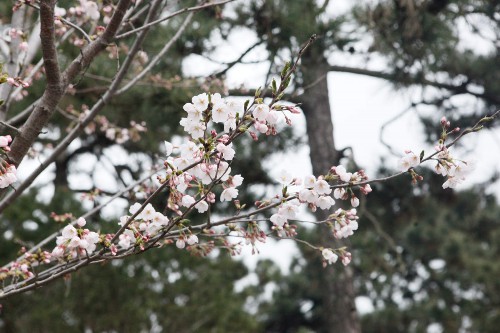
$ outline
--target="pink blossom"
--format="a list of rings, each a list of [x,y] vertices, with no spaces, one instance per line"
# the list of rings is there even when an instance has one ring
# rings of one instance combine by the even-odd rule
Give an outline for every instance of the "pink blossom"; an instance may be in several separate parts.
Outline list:
[[[186,245],[186,243],[184,239],[182,238],[178,238],[176,242],[176,247],[180,249],[184,249]]]
[[[266,121],[266,119],[270,111],[269,106],[268,106],[265,104],[258,104],[254,109],[252,112],[253,115],[255,119],[262,121]]]
[[[270,217],[270,221],[275,225],[279,227],[283,227],[286,222],[287,222],[287,218],[284,216],[278,213],[274,214]]]
[[[266,122],[258,121],[259,120],[255,121],[254,126],[257,131],[263,134],[267,132],[269,128],[268,127],[265,123]]]
[[[19,87],[19,83],[13,78],[12,77],[8,77],[6,81],[9,84],[16,87]]]
[[[212,121],[215,123],[222,123],[226,121],[229,115],[229,110],[227,106],[222,102],[218,102],[220,103],[215,104],[212,109]]]
[[[238,196],[238,191],[237,189],[233,187],[229,187],[229,188],[224,189],[222,193],[221,192],[220,201],[222,202],[226,201],[230,201]]]
[[[321,196],[316,200],[315,205],[321,209],[325,210],[326,209],[330,209],[335,203],[334,199],[332,197],[328,196]]]
[[[82,8],[83,13],[85,13],[85,16],[94,21],[98,20],[100,16],[98,5],[94,1],[80,0],[80,4]]]
[[[234,158],[235,152],[233,148],[232,149],[232,144],[226,145],[222,143],[219,143],[216,148],[223,156],[224,159],[230,161],[228,160],[232,160]]]
[[[329,185],[326,181],[321,179],[322,180],[318,180],[314,183],[313,188],[316,192],[317,193],[321,195],[322,194],[329,194],[333,191],[332,190]]]
[[[72,239],[72,238],[77,236],[77,231],[73,225],[70,224],[63,228],[62,233],[62,237],[66,240]]]
[[[411,151],[406,151],[406,153],[398,162],[398,169],[402,172],[404,172],[411,168],[413,168],[419,165],[420,163],[420,158]]]
[[[239,174],[231,177],[231,183],[232,187],[236,187],[240,186],[243,182],[244,178]]]
[[[312,188],[314,185],[316,181],[316,177],[313,175],[309,175],[304,178],[303,186],[306,188]]]
[[[12,141],[12,137],[9,135],[5,135],[7,136],[0,136],[0,148],[4,148],[8,147],[8,146]]]
[[[187,207],[189,207],[193,205],[196,201],[192,196],[188,195],[184,195],[182,198],[182,206]]]
[[[208,108],[209,100],[208,96],[206,93],[202,93],[192,98],[192,102],[195,108],[199,111],[204,111]]]
[[[341,165],[340,165],[336,167],[335,170],[336,173],[343,182],[349,182],[351,179],[352,173],[350,173],[346,172],[346,168]]]
[[[55,247],[51,253],[52,256],[56,258],[62,257],[64,254],[65,250],[66,249],[62,246],[59,245]]]
[[[118,245],[123,249],[128,249],[130,246],[132,242],[133,244],[136,240],[135,236],[132,230],[127,229],[119,236],[119,240]]]
[[[280,174],[279,175],[276,179],[280,184],[285,185],[285,186],[290,184],[293,179],[292,175],[286,170],[281,170]]]
[[[208,203],[204,200],[200,200],[195,206],[195,207],[199,213],[203,213],[207,211],[209,207]]]
[[[79,227],[82,227],[86,225],[86,220],[82,217],[78,218],[78,219],[76,223]]]
[[[325,260],[328,264],[332,264],[336,262],[338,259],[338,255],[337,255],[330,249],[323,249],[322,251],[322,255]]]
[[[165,147],[165,152],[167,157],[171,155],[173,151],[173,146],[170,142],[166,141],[164,141]]]
[[[193,245],[199,242],[198,237],[196,235],[192,234],[189,236],[188,237],[186,241],[188,245]]]
[[[342,257],[342,262],[344,266],[347,266],[351,261],[351,254],[350,252],[346,252]]]

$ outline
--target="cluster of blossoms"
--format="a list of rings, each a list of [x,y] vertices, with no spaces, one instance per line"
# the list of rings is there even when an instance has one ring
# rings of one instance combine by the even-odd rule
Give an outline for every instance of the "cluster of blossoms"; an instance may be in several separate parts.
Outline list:
[[[329,216],[329,220],[333,221],[330,225],[334,237],[338,239],[346,238],[354,234],[354,233],[358,228],[358,224],[357,220],[360,218],[356,215],[358,211],[354,208],[349,210],[345,210],[338,208],[334,213]]]
[[[104,26],[96,25],[101,21],[105,25],[109,23],[113,12],[113,7],[110,5],[100,5],[101,2],[83,0],[79,0],[78,5],[67,8],[55,7],[54,11],[55,21],[55,34],[58,36],[63,36],[68,30],[69,25],[66,22],[70,22],[81,27],[88,23],[90,24],[92,33],[99,34],[104,31]],[[82,47],[86,44],[87,40],[76,36],[70,36],[71,43],[78,47]],[[89,38],[94,38],[97,36],[94,35]],[[103,16],[101,20],[101,15]]]
[[[52,257],[59,258],[68,253],[72,259],[80,255],[91,255],[96,249],[96,244],[100,242],[100,238],[99,234],[88,229],[82,229],[86,224],[86,220],[82,217],[77,220],[76,225],[81,228],[77,229],[71,223],[62,229],[62,235],[57,237],[56,243],[57,245],[52,252]]]
[[[443,183],[442,188],[454,188],[465,180],[465,177],[472,171],[473,167],[472,163],[459,160],[455,159],[450,153],[446,147],[442,146],[443,147],[436,147],[436,149],[440,149],[437,158],[437,163],[435,167],[436,173],[440,174],[448,179]]]
[[[34,254],[27,252],[25,247],[22,247],[20,252],[25,256],[20,260],[12,263],[7,267],[0,267],[0,282],[10,277],[15,279],[19,278],[26,279],[33,277],[32,267],[37,266],[43,264],[49,264],[52,256],[50,252],[40,250]]]
[[[201,213],[206,212],[216,201],[215,186],[220,186],[222,190],[219,196],[220,202],[233,201],[239,207],[237,200],[238,188],[243,182],[242,175],[231,175],[230,163],[236,154],[232,143],[236,133],[243,133],[248,130],[248,124],[253,124],[257,131],[269,135],[275,134],[279,115],[285,110],[296,113],[295,107],[270,107],[262,103],[257,103],[241,112],[241,106],[231,101],[226,101],[218,94],[201,94],[193,97],[192,102],[184,105],[187,117],[181,119],[181,124],[190,136],[190,140],[178,146],[165,141],[166,158],[164,162],[166,169],[166,176],[158,178],[161,184],[169,188],[168,208],[179,216],[170,221],[165,215],[155,211],[151,204],[147,204],[141,212],[131,220],[131,216],[123,216],[120,220],[120,226],[127,226],[118,238],[118,247],[124,251],[133,246],[142,247],[161,231],[169,230],[174,226],[178,226],[180,231],[175,243],[179,249],[199,243],[199,238],[183,225],[182,220],[188,212],[194,209]],[[310,175],[303,179],[293,178],[286,170],[281,174],[278,181],[284,186],[283,197],[277,197],[281,202],[276,213],[269,218],[279,236],[293,237],[297,235],[295,225],[289,224],[289,220],[295,219],[300,206],[304,204],[313,211],[317,209],[330,209],[335,203],[332,194],[339,200],[350,200],[353,208],[360,204],[351,187],[359,187],[362,193],[367,194],[372,191],[369,184],[356,185],[368,179],[363,170],[353,173],[349,172],[341,165],[331,168],[328,175],[317,177]],[[357,228],[356,209],[347,211],[339,210],[329,218],[336,238],[350,237]],[[266,235],[257,223],[248,223],[247,228],[233,227],[231,232],[235,232],[255,248],[255,242],[265,242]],[[209,124],[222,124],[225,133],[219,135],[215,129],[209,129]],[[136,215],[142,206],[137,203],[130,207],[129,214]],[[303,186],[295,194],[289,195],[286,190],[290,186]],[[231,249],[232,253],[239,253],[239,247],[227,242],[226,247]],[[110,244],[111,253],[117,254],[118,249],[115,244]],[[337,188],[333,191],[328,181],[337,181]]]
[[[313,212],[318,208],[325,210],[329,209],[335,204],[335,200],[331,197],[332,189],[328,181],[336,181],[338,184],[333,192],[334,199],[345,200],[350,198],[351,206],[356,207],[359,205],[359,200],[355,195],[352,189],[353,185],[359,187],[361,193],[366,195],[372,191],[370,185],[366,183],[367,177],[363,170],[353,173],[347,171],[344,166],[340,165],[331,168],[329,173],[325,176],[316,177],[312,175],[307,176],[302,180],[296,178],[292,178],[290,174],[284,170],[277,180],[284,186],[283,192],[286,197],[289,186],[295,186],[302,185],[302,188],[294,195],[285,200],[277,198],[284,201],[279,206],[278,212],[272,215],[270,219],[273,224],[273,229],[278,231],[278,235],[284,234],[291,237],[296,235],[296,227],[289,224],[289,220],[295,219],[299,208],[302,204],[306,204]],[[356,209],[354,208],[348,210],[338,209],[335,213],[329,216],[327,223],[332,230],[333,236],[338,239],[350,237],[358,227],[358,218]],[[327,265],[337,262],[338,256],[332,249],[326,249],[321,252]],[[347,252],[338,250],[342,257],[342,261],[346,266],[350,261],[351,255]]]
[[[141,133],[148,132],[145,121],[138,123],[134,121],[130,121],[130,126],[127,128],[123,128],[116,125],[111,122],[105,116],[99,115],[85,127],[85,133],[89,135],[96,132],[97,130],[105,134],[106,138],[118,144],[122,144],[130,140],[137,143],[141,138]],[[82,122],[90,113],[89,108],[85,105],[82,106],[82,112],[79,113],[78,111],[74,109],[73,105],[69,105],[66,109],[67,112],[77,117]]]
[[[20,39],[20,42],[18,46],[19,51],[24,52],[26,52],[28,48],[28,44],[26,40],[26,36],[22,30],[14,28],[9,28],[11,29],[7,29],[7,34],[3,39],[7,41],[7,42],[11,42],[16,39]]]
[[[26,263],[22,263],[15,262],[8,267],[10,268],[0,268],[0,282],[9,276],[16,277],[21,277],[24,279],[30,278],[34,276],[34,274],[30,269],[30,265]]]
[[[409,169],[417,167],[420,163],[420,157],[416,155],[413,151],[409,150],[404,151],[405,155],[398,161],[398,169],[402,172],[408,171]]]
[[[68,16],[76,19],[79,25],[87,21],[98,21],[101,15],[100,11],[99,6],[97,2],[85,0],[79,0],[79,4],[77,6],[71,7],[67,10],[65,8],[57,7],[56,5],[54,12],[56,19]],[[106,15],[112,11],[112,7],[108,5],[101,9]],[[103,22],[106,24],[107,22]]]
[[[192,103],[186,103],[183,108],[188,114],[186,118],[182,118],[180,123],[184,128],[185,131],[194,139],[204,138],[209,118],[215,123],[223,123],[225,132],[236,129],[236,116],[241,107],[238,103],[231,101],[227,102],[222,99],[221,95],[217,93],[208,95],[210,94],[203,93],[192,98]]]
[[[138,247],[142,249],[168,235],[164,244],[175,244],[177,248],[190,250],[193,254],[206,255],[215,247],[215,240],[200,243],[198,237],[189,225],[187,214],[194,210],[205,214],[217,200],[216,192],[220,191],[219,202],[233,202],[239,212],[243,208],[237,199],[238,189],[245,179],[240,175],[231,175],[231,163],[235,156],[233,140],[242,134],[249,133],[253,139],[257,139],[257,134],[250,131],[250,125],[259,133],[273,135],[277,133],[276,125],[283,115],[287,124],[292,123],[283,112],[298,113],[296,106],[266,105],[257,95],[251,106],[247,100],[243,107],[234,101],[226,101],[218,94],[202,94],[192,97],[192,102],[183,106],[188,115],[179,122],[190,136],[188,141],[178,146],[165,141],[166,159],[164,163],[166,174],[157,178],[163,188],[169,187],[168,210],[178,216],[170,218],[154,209],[152,205],[135,203],[129,209],[130,216],[121,216],[119,224],[123,230],[119,235],[108,234],[102,235],[82,228],[86,223],[83,217],[77,220],[77,229],[71,223],[63,229],[52,252],[39,256],[38,263],[48,263],[53,258],[75,258],[93,253],[99,243],[114,255]],[[332,167],[326,175],[320,176],[309,175],[302,179],[294,177],[284,170],[277,179],[282,186],[282,193],[267,201],[255,203],[261,212],[266,207],[278,209],[269,219],[277,236],[295,238],[297,227],[290,222],[297,218],[300,206],[304,206],[313,211],[330,209],[337,200],[350,201],[351,209],[338,209],[322,223],[329,227],[334,238],[339,239],[350,237],[358,228],[357,209],[359,202],[354,189],[367,196],[372,190],[364,170],[349,173],[343,165]],[[234,255],[240,253],[242,242],[231,243],[226,236],[243,237],[256,253],[256,243],[266,241],[267,235],[257,221],[239,221],[235,218],[229,218],[235,223],[227,223],[228,232],[216,231],[207,223],[201,233],[221,241],[221,246]],[[437,162],[436,171],[449,178],[442,187],[452,187],[462,181],[469,165],[452,157],[444,142],[448,135],[459,130],[448,131],[449,122],[442,119],[443,133],[434,155]],[[346,266],[351,262],[352,256],[345,248],[334,249],[319,247],[323,260],[323,265],[333,264],[339,260]],[[423,157],[407,150],[404,157],[398,162],[401,172],[410,172],[416,181],[420,176],[412,169],[421,164]],[[29,272],[30,262],[15,262],[6,270],[12,272],[6,275],[5,270],[0,271],[0,276],[21,276],[27,278],[33,275]],[[7,153],[12,138],[3,135],[0,139],[0,149]],[[104,117],[100,123],[107,134],[113,129]],[[9,171],[4,168],[2,177],[12,180],[12,176],[5,176]],[[23,260],[37,257],[27,252]],[[174,227],[178,228],[173,234],[167,235]],[[217,133],[216,128],[223,129],[223,133]],[[300,187],[294,192],[289,190],[295,187]]]
[[[450,129],[451,124],[444,116],[441,120],[442,132],[438,143],[435,147],[437,154],[433,159],[437,161],[434,172],[448,178],[442,185],[443,188],[454,188],[465,180],[465,177],[473,170],[473,165],[471,162],[467,162],[454,158],[451,154],[449,149],[445,143],[448,135],[459,132],[461,130],[457,127],[451,130]],[[409,171],[412,176],[414,182],[424,179],[412,169],[416,167],[422,162],[423,157],[423,153],[418,157],[414,152],[407,150],[402,158],[398,162],[398,169],[402,172]]]
[[[438,145],[434,146],[437,152],[437,162],[435,168],[436,173],[440,174],[448,179],[442,185],[443,188],[454,188],[465,180],[465,177],[473,170],[473,163],[459,160],[453,157],[445,144],[447,136],[452,133],[456,133],[461,130],[457,127],[450,131],[449,131],[451,124],[444,116],[441,120],[442,132]]]
[[[5,188],[9,186],[13,183],[17,181],[17,170],[15,166],[10,164],[0,157],[0,188]],[[10,134],[5,136],[0,136],[0,149],[3,154],[11,150],[9,146],[12,141]]]
[[[213,190],[214,186],[219,185],[223,188],[218,198],[222,202],[237,202],[238,188],[244,181],[242,175],[231,175],[230,163],[235,155],[232,140],[237,129],[245,128],[241,132],[247,131],[247,124],[257,124],[256,128],[266,126],[266,131],[259,131],[268,135],[277,133],[276,126],[283,111],[273,109],[262,103],[258,103],[242,112],[242,105],[234,101],[223,99],[220,94],[208,94],[204,93],[193,97],[191,103],[186,103],[183,108],[187,113],[187,117],[183,118],[180,123],[190,136],[190,140],[178,146],[166,141],[165,146],[167,159],[163,162],[167,170],[165,177],[158,177],[161,184],[168,185],[170,192],[168,203],[168,208],[182,218],[189,211],[195,209],[200,213],[205,213],[216,200],[216,195]],[[149,212],[146,218],[142,212],[127,228],[119,237],[121,248],[127,248],[132,244],[140,244],[139,238],[146,241],[154,234],[168,225],[168,221],[161,224],[149,223],[154,209],[149,204],[144,210]],[[175,243],[178,248],[183,248],[187,245],[193,245],[198,243],[198,237],[192,233],[186,234],[181,232]],[[288,203],[279,209],[283,215],[287,209],[289,218],[294,217],[297,200]],[[209,126],[217,126],[221,124],[225,133],[219,135],[215,129],[209,129]],[[330,200],[320,199],[319,204],[324,207],[327,202],[334,201],[330,196]],[[139,205],[131,206],[131,213],[136,212]],[[129,217],[122,217],[122,224],[127,221]],[[154,228],[150,232],[147,228]],[[237,252],[233,247],[227,246]],[[323,186],[329,186],[319,182]]]
[[[288,172],[283,171],[278,180],[285,187],[297,185],[302,185],[302,189],[299,190],[296,196],[298,199],[287,201],[281,205],[277,213],[271,216],[271,220],[277,228],[281,228],[287,223],[288,219],[295,218],[299,206],[304,203],[314,212],[317,208],[324,210],[329,210],[335,203],[334,199],[347,200],[350,198],[351,205],[356,208],[359,204],[359,200],[350,187],[369,179],[362,169],[354,173],[347,172],[344,166],[340,165],[331,168],[329,174],[325,176],[320,176],[317,178],[313,175],[306,176],[303,180],[292,178]],[[361,192],[366,195],[372,191],[370,184],[363,184],[358,186]],[[328,181],[337,181],[342,187],[336,187],[333,193],[334,198],[331,197],[332,189]]]
[[[368,178],[363,169],[353,173],[347,172],[344,166],[340,165],[330,169],[330,172],[327,178],[339,181],[345,184],[353,184],[359,186],[359,189],[362,194],[367,195],[372,191],[371,185],[367,183],[363,184],[358,183],[366,182]],[[350,200],[351,205],[354,207],[359,207],[359,199],[354,193],[350,187],[337,187],[334,191],[334,198],[342,200]]]
[[[140,244],[149,240],[153,236],[157,234],[161,229],[168,225],[169,219],[161,213],[156,211],[151,204],[147,204],[144,208],[134,219],[128,226],[128,227],[119,237],[118,245],[123,249],[128,249],[131,245]],[[129,212],[130,214],[135,215],[141,207],[141,204],[136,203],[130,207]],[[130,218],[132,216],[122,216],[120,219],[119,226],[124,226]]]
[[[266,233],[260,228],[259,224],[255,221],[252,221],[247,224],[245,228],[236,224],[229,224],[228,227],[230,231],[229,235],[243,238],[245,240],[244,244],[252,246],[252,254],[259,253],[257,247],[257,243],[265,243],[267,239]],[[236,255],[241,253],[242,247],[242,242],[232,243],[225,239],[224,243],[225,247],[229,250],[231,255]],[[290,226],[291,230],[296,226]]]
[[[325,267],[326,265],[336,263],[339,257],[332,249],[327,248],[322,250],[323,262],[323,266]],[[344,266],[346,266],[350,263],[352,259],[352,255],[351,253],[344,250],[345,249],[339,249],[341,260]]]
[[[130,140],[134,142],[138,142],[141,138],[141,133],[146,132],[147,130],[145,122],[137,123],[133,121],[130,122],[130,128],[122,128],[115,125],[109,122],[105,116],[99,116],[101,117],[96,117],[95,121],[100,125],[100,130],[104,132],[106,137],[110,140],[115,142],[118,144],[122,144]]]

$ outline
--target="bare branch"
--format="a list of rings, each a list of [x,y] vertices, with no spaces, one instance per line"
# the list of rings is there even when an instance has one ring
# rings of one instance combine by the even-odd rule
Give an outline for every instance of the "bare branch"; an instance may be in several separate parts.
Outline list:
[[[133,86],[149,72],[155,66],[182,34],[191,20],[194,13],[190,13],[186,18],[181,26],[177,31],[175,35],[168,41],[162,49],[150,62],[144,69],[123,87],[116,92],[118,95],[123,93],[129,89]]]
[[[211,2],[201,5],[182,9],[162,18],[147,24],[145,24],[138,28],[132,30],[125,33],[120,34],[116,36],[116,39],[120,39],[128,36],[142,30],[170,19],[178,15],[189,12],[194,12],[199,11],[203,9],[219,5],[222,5],[236,0],[226,0],[218,2],[211,3]]]

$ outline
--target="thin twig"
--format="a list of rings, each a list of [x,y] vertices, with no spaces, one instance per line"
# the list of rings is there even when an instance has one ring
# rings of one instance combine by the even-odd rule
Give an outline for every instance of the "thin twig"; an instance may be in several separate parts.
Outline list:
[[[211,2],[201,5],[182,9],[162,18],[152,22],[145,24],[140,27],[118,35],[116,37],[117,40],[123,38],[140,31],[170,19],[178,15],[189,12],[194,12],[199,11],[203,9],[219,5],[222,5],[236,0],[225,0],[220,2],[210,3]]]

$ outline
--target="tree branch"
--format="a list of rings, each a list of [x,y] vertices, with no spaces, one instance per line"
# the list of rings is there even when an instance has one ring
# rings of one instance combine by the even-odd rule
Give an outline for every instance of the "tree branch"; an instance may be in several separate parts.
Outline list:
[[[489,99],[495,101],[496,103],[500,103],[500,98],[482,93],[478,93],[468,90],[466,85],[456,85],[434,81],[423,78],[410,77],[402,78],[394,74],[386,72],[365,69],[345,66],[340,66],[330,65],[329,70],[333,72],[340,72],[370,76],[405,85],[418,85],[431,86],[436,88],[443,89],[453,92],[456,94],[467,94],[484,99]]]
[[[173,37],[166,43],[162,49],[150,62],[144,69],[129,82],[123,87],[116,92],[117,95],[122,94],[133,86],[149,72],[160,60],[168,51],[171,47],[178,39],[182,34],[191,20],[194,13],[190,13],[186,18],[181,26],[177,31]]]
[[[120,39],[128,36],[132,34],[140,31],[170,19],[178,15],[189,12],[195,12],[207,8],[219,5],[222,5],[236,0],[223,0],[223,1],[211,3],[211,2],[201,5],[182,9],[155,21],[145,24],[140,27],[118,35],[115,39]]]
[[[0,214],[5,209],[30,186],[33,182],[51,163],[55,161],[60,154],[65,151],[70,144],[78,137],[83,130],[104,107],[114,95],[120,83],[121,83],[129,69],[135,55],[139,51],[149,29],[144,29],[136,39],[123,64],[107,91],[103,94],[99,100],[92,108],[87,116],[57,145],[51,155],[42,163],[17,187],[16,191],[10,192],[0,203]],[[156,13],[157,6],[161,3],[161,0],[155,0],[148,15],[149,15],[147,19],[151,19]]]
[[[131,0],[120,0],[112,17],[108,25],[102,35],[96,40],[83,49],[79,57],[76,58],[61,75],[59,71],[55,46],[54,27],[54,7],[56,0],[51,0],[50,3],[46,2],[41,2],[40,6],[42,51],[47,79],[47,87],[39,103],[37,104],[11,145],[11,150],[8,156],[9,161],[14,165],[18,166],[41,131],[55,111],[57,105],[60,101],[67,87],[80,71],[89,66],[98,53],[105,49],[112,40],[116,32],[119,27]]]

